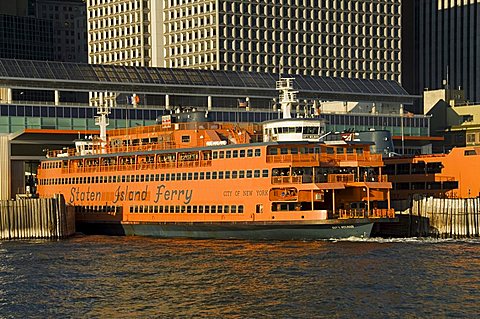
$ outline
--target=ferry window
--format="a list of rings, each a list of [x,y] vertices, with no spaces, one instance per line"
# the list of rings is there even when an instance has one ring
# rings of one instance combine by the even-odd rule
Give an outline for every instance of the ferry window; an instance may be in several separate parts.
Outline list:
[[[225,172],[221,171],[219,172],[218,173],[218,179],[223,179],[224,177],[224,173]]]
[[[219,158],[222,159],[225,157],[225,152],[224,151],[220,151],[219,154]]]
[[[356,148],[356,152],[358,155],[362,155],[363,153],[363,148]]]
[[[231,158],[231,151],[226,151],[225,154],[226,159],[227,158]]]
[[[190,141],[190,136],[186,135],[183,135],[182,138],[182,143],[189,143]]]
[[[252,178],[252,170],[247,170],[246,173],[246,177],[248,178]]]
[[[239,205],[238,208],[238,213],[243,213],[244,211],[244,206],[243,205]]]
[[[122,177],[121,175],[121,181],[124,183],[126,180],[125,176],[126,177],[124,174]]]
[[[263,171],[262,169],[262,177],[268,177],[268,169],[264,169]]]
[[[164,211],[163,206],[159,206],[158,208],[158,212],[160,213],[163,213]]]
[[[224,206],[224,213],[227,213],[225,214],[229,213],[229,206]]]
[[[216,206],[211,206],[211,210],[210,213],[214,214],[215,212],[216,214]]]
[[[212,159],[217,159],[218,157],[218,152],[216,151],[215,150],[212,154]]]
[[[176,180],[178,181],[182,180],[182,174],[181,173],[177,173],[176,176]]]
[[[95,178],[95,183],[99,183],[99,178],[97,175]]]
[[[268,148],[268,155],[278,155],[278,149],[276,148]]]
[[[211,177],[211,172],[206,172],[206,175],[205,176],[208,181]]]
[[[221,214],[223,209],[222,210],[222,206],[219,205],[217,208],[217,213]]]
[[[144,206],[139,206],[139,212],[142,213],[144,212]]]
[[[187,173],[182,173],[182,180],[187,180]]]
[[[213,176],[211,176],[213,180],[214,179],[217,179],[217,172],[212,172],[212,174],[211,175]]]
[[[198,208],[198,212],[201,213],[203,213],[203,206],[199,206]]]
[[[288,148],[281,148],[280,151],[281,154],[288,154]]]
[[[240,154],[239,152],[240,156],[239,154],[240,157],[245,157],[245,150],[240,150]]]
[[[302,154],[306,154],[307,153],[307,149],[304,147],[300,147],[299,149],[299,153]]]
[[[146,182],[150,181],[149,175],[147,175],[149,174],[145,175],[145,180]]]
[[[423,182],[415,182],[411,183],[411,186],[412,190],[424,190],[425,188],[425,183]]]
[[[345,153],[345,149],[342,147],[337,147],[336,149],[336,153],[339,154],[343,154]]]
[[[135,177],[135,181],[138,182],[140,181],[140,175],[136,175]]]
[[[239,176],[238,174],[239,178],[245,178],[245,171],[241,170],[240,172],[239,170]]]
[[[198,180],[199,174],[198,172],[194,172],[193,174],[193,178],[194,180]]]
[[[130,206],[130,213],[133,213],[134,211],[134,207]]]
[[[231,213],[236,213],[236,205],[232,205],[231,208]]]
[[[159,211],[159,207],[158,206],[154,206],[153,208],[154,210],[153,211],[154,213],[158,213]]]
[[[293,146],[290,150],[290,153],[293,154],[298,154],[298,148],[294,147]]]
[[[175,213],[175,206],[171,205],[169,207],[169,212],[171,213]]]
[[[165,181],[169,181],[170,179],[170,174],[166,173],[168,174],[165,174]]]
[[[238,158],[238,150],[233,150],[233,158]]]
[[[135,175],[131,175],[130,178],[130,179],[132,182],[135,181]]]
[[[209,213],[210,209],[210,207],[209,206],[205,206],[204,208],[204,212],[207,213]]]
[[[175,173],[171,173],[170,175],[170,179],[171,181],[175,181],[176,179],[176,174]]]
[[[464,152],[464,156],[472,156],[476,155],[476,151],[474,150],[465,150]]]
[[[260,157],[261,155],[261,150],[259,149],[255,149],[255,155],[256,157]]]
[[[253,157],[253,150],[252,149],[248,149],[247,152],[247,157]]]
[[[347,154],[353,154],[354,152],[353,148],[347,148]]]
[[[236,179],[237,177],[237,171],[232,171],[232,179]]]
[[[192,176],[193,178],[192,174],[193,173],[188,173],[188,180],[192,180]]]
[[[155,174],[155,181],[159,181],[160,175],[161,174]]]
[[[181,207],[181,213],[185,213],[186,211],[186,207],[187,206],[183,205]]]
[[[427,163],[426,170],[427,168],[427,173],[432,174],[437,173],[441,173],[443,166],[441,162],[430,162],[432,163]]]
[[[145,180],[145,176],[144,175],[140,175],[140,182],[144,182]]]
[[[200,178],[200,180],[204,180],[205,176],[205,173],[204,172],[200,172],[199,176]]]
[[[330,147],[327,147],[326,149],[326,153],[329,154],[334,154],[334,148]]]
[[[192,211],[192,206],[188,205],[187,207],[186,205],[186,213],[191,213]],[[185,207],[184,205],[183,207]]]
[[[230,171],[225,171],[225,179],[230,179]]]
[[[180,213],[181,208],[180,205],[176,205],[175,208],[175,213]]]
[[[260,176],[260,170],[255,170],[254,172],[254,176],[255,178],[259,178]]]
[[[198,211],[198,207],[195,205],[194,204],[192,211],[192,213],[197,213]]]

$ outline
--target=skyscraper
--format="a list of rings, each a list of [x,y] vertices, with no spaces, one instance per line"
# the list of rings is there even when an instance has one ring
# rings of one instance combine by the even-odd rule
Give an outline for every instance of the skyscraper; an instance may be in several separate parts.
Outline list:
[[[428,0],[422,1],[404,0],[404,15],[407,19],[403,25],[409,28],[404,34],[404,48],[408,48],[403,58],[403,72],[404,86],[413,94],[421,94],[424,89],[437,89],[447,87],[454,89],[463,88],[466,98],[472,102],[480,102],[480,0]]]
[[[269,72],[295,73],[315,75],[401,80],[400,70],[401,66],[400,51],[401,27],[400,18],[401,0],[374,1],[370,0],[278,0],[270,1],[178,0],[155,1],[151,0],[87,0],[89,39],[89,63],[113,63],[135,65]]]

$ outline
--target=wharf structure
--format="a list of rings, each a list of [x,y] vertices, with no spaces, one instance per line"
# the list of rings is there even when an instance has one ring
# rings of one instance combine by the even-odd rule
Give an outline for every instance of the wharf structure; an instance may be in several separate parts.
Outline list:
[[[35,180],[37,163],[46,154],[41,150],[58,146],[71,146],[72,140],[80,136],[96,134],[95,118],[96,106],[107,101],[89,100],[89,92],[115,92],[115,98],[107,100],[112,106],[109,129],[154,124],[156,119],[181,107],[208,110],[211,120],[226,122],[259,122],[279,118],[276,87],[277,75],[266,73],[185,69],[154,68],[20,60],[0,59],[0,127],[7,136],[2,138],[4,148],[9,153],[2,153],[5,173],[2,177],[2,197],[7,199],[19,192],[25,192],[28,180]],[[320,116],[327,121],[326,131],[383,129],[391,131],[397,148],[406,152],[428,152],[430,141],[430,116],[400,114],[401,105],[410,105],[416,97],[408,94],[397,82],[388,80],[351,79],[295,75],[295,89],[299,91],[300,106],[293,110],[296,116],[304,116],[306,109],[316,108]],[[32,101],[23,99],[27,94],[12,95],[12,91],[25,92],[30,90],[41,91],[51,99]],[[69,100],[70,95],[63,92],[76,92],[85,98],[80,101]],[[135,107],[127,102],[127,98],[134,94],[139,97],[139,104]]]

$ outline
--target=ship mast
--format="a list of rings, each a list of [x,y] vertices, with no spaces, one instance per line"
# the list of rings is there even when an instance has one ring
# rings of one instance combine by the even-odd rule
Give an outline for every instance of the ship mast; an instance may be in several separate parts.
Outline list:
[[[106,142],[107,138],[107,127],[109,124],[109,120],[108,115],[111,114],[111,104],[116,98],[116,94],[111,96],[101,96],[93,102],[98,102],[97,107],[97,116],[95,116],[95,125],[99,126],[100,131],[100,135],[99,137],[101,141]]]
[[[293,91],[293,84],[294,78],[282,78],[276,82],[276,89],[280,91],[279,101],[281,106],[282,116],[283,119],[287,119],[291,118],[291,112],[292,106],[297,105],[298,103],[297,95],[298,91]]]

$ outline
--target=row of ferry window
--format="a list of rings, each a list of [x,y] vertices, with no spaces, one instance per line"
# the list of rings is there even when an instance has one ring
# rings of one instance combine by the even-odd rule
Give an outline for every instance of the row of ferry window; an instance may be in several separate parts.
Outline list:
[[[136,175],[108,176],[91,176],[66,178],[44,179],[40,179],[40,185],[88,184],[95,183],[140,182],[163,181],[175,181],[198,180],[236,179],[251,178],[268,178],[269,174],[268,169],[262,170],[249,170],[209,172],[177,173],[156,174]]]
[[[242,214],[244,211],[244,205],[204,205],[177,205],[155,206],[140,205],[138,206],[130,206],[130,213],[195,213],[226,214],[230,213],[235,214],[235,213]]]
[[[249,149],[245,150],[241,149],[243,150],[237,150],[217,151],[213,151],[212,154],[212,159],[237,158],[248,157],[260,157],[261,155],[261,150],[259,149]]]
[[[305,154],[320,154],[322,151],[322,147],[298,147],[294,146],[292,147],[269,147],[267,152],[269,156],[270,155]],[[338,147],[324,147],[323,151],[328,154],[332,154],[342,155],[346,153],[351,154],[357,153],[355,154],[359,155],[363,154],[364,149],[360,147],[355,148],[349,147],[340,146]]]
[[[58,162],[50,162],[42,163],[41,167],[45,169],[48,168],[48,169],[55,168],[61,168],[62,163],[57,161]]]

